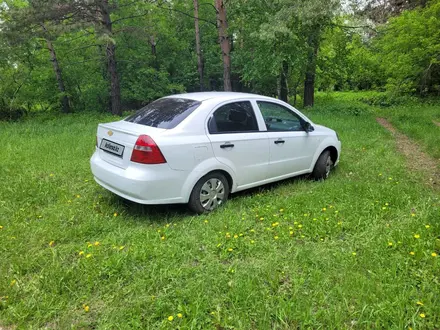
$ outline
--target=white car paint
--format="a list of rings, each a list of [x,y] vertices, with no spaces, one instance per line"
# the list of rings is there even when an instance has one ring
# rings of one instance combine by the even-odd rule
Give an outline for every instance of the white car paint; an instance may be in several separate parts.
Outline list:
[[[187,203],[194,187],[198,180],[208,173],[219,170],[227,173],[233,181],[229,191],[234,192],[306,173],[311,173],[320,154],[329,147],[336,151],[334,165],[338,164],[341,144],[334,131],[323,126],[317,125],[293,107],[279,100],[259,95],[227,92],[205,92],[174,95],[166,98],[177,98],[194,100],[202,103],[194,111],[175,127],[170,129],[158,128],[128,122],[123,120],[105,124],[99,124],[97,132],[97,147],[90,161],[93,174],[97,183],[116,194],[131,201],[143,204]],[[208,128],[208,121],[216,110],[224,105],[241,101],[250,101],[259,128],[254,132],[224,133],[210,134]],[[268,132],[261,112],[256,101],[271,102],[282,106],[293,112],[304,121],[309,122],[314,129],[312,132],[296,131]],[[159,148],[167,162],[159,164],[141,164],[130,160],[137,138],[144,134],[150,136]],[[124,147],[123,156],[119,157],[100,148],[103,138]],[[224,143],[234,144],[233,148],[220,148]],[[273,143],[280,138],[285,142],[281,144]]]

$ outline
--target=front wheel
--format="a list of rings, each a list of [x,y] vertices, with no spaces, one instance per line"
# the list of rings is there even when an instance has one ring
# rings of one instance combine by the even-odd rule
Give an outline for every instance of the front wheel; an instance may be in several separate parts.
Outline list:
[[[206,175],[199,180],[194,187],[190,196],[189,203],[188,205],[191,210],[199,214],[206,213],[212,211],[225,203],[229,194],[229,185],[226,178],[222,173],[214,172]]]
[[[325,180],[329,176],[330,172],[333,167],[333,162],[331,158],[330,151],[327,150],[322,153],[319,157],[317,161],[313,170],[312,175],[313,179],[318,180]]]

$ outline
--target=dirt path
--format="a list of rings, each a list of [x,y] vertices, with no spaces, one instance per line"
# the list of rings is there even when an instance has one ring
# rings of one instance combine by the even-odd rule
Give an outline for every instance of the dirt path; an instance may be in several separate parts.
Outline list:
[[[434,120],[432,121],[436,126],[440,127],[440,122],[438,122]]]
[[[427,183],[437,189],[440,189],[440,172],[438,168],[438,162],[433,158],[421,151],[419,146],[411,140],[405,135],[399,132],[384,118],[376,118],[377,122],[393,134],[396,140],[397,149],[403,154],[404,154],[407,160],[407,165],[410,170],[420,171],[426,174],[426,183]]]

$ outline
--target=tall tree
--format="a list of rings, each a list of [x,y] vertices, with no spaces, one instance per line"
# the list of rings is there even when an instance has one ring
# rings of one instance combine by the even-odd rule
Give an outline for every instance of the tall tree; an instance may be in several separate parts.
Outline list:
[[[307,39],[307,47],[308,45],[306,68],[304,83],[304,87],[303,106],[306,107],[308,106],[313,107],[314,103],[315,78],[316,74],[316,66],[319,47],[319,41],[321,32],[321,28],[319,24],[312,26]]]
[[[122,115],[121,102],[121,95],[119,78],[117,70],[116,50],[116,46],[113,38],[112,25],[112,21],[110,15],[110,9],[109,5],[108,0],[99,0],[98,5],[99,10],[100,8],[100,17],[98,16],[97,20],[98,24],[101,24],[105,35],[107,38],[106,50],[107,60],[108,73],[110,80],[111,109],[112,114],[117,115]]]
[[[52,42],[51,37],[44,23],[39,23],[43,30],[46,42],[48,51],[49,49],[50,56],[57,82],[59,91],[61,96],[62,110],[63,113],[67,113],[71,112],[69,103],[69,99],[66,92],[64,81],[62,73],[56,53]]]
[[[194,6],[194,13],[195,35],[196,45],[197,63],[197,67],[199,75],[200,92],[201,91],[203,91],[203,78],[204,74],[203,69],[203,59],[201,49],[200,35],[199,20],[199,4],[198,0],[193,0]]]
[[[225,5],[224,0],[215,0],[215,6],[217,14],[217,25],[220,45],[222,53],[223,69],[223,82],[225,91],[232,91],[231,76],[231,59],[230,54],[231,48],[230,39],[228,33],[228,25]]]

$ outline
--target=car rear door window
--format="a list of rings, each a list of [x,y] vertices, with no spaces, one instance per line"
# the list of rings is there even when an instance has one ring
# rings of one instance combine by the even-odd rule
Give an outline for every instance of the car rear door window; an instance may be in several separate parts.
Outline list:
[[[302,124],[302,119],[296,114],[292,111],[278,104],[269,102],[259,101],[257,103],[263,117],[266,125],[267,131],[304,131]]]
[[[214,134],[229,133],[252,132],[259,132],[257,121],[251,104],[249,101],[241,101],[237,102],[229,103],[218,108],[210,119],[208,125],[209,133]]]
[[[134,114],[126,118],[125,121],[158,128],[171,129],[175,127],[193,112],[201,103],[201,102],[193,100],[181,98],[162,98],[149,104]]]

